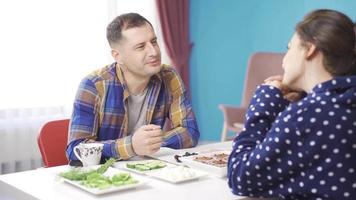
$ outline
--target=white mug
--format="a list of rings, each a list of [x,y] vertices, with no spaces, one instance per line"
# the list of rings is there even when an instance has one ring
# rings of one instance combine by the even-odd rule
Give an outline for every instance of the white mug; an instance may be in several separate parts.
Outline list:
[[[80,143],[80,144],[74,147],[74,153],[76,156],[82,163],[84,167],[93,165],[97,165],[100,164],[100,161],[104,145],[101,143]]]

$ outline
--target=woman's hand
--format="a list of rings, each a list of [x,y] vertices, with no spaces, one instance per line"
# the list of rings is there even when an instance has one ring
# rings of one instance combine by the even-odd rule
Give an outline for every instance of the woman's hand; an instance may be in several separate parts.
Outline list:
[[[284,76],[278,75],[274,76],[272,76],[263,81],[265,85],[268,85],[273,86],[277,88],[281,91],[284,96],[284,98],[292,102],[294,102],[300,100],[302,96],[302,92],[294,91],[282,83],[283,77]]]

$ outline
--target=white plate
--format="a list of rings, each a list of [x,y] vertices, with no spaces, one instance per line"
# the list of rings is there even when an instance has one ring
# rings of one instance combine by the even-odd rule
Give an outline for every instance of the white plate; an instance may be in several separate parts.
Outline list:
[[[172,183],[181,183],[183,182],[195,180],[208,175],[206,172],[204,172],[190,168],[183,166],[177,166],[173,167],[168,167],[158,171],[152,171],[146,175]]]
[[[108,188],[104,189],[90,188],[80,184],[80,181],[74,181],[63,178],[62,179],[66,182],[80,188],[81,189],[93,194],[98,195],[103,194],[120,191],[138,187],[147,183],[149,181],[148,180],[142,177],[131,174],[132,178],[138,181],[138,183],[120,186],[112,186]],[[109,167],[107,171],[103,174],[106,176],[111,177],[116,174],[119,173],[127,173],[127,172],[117,169],[110,167]]]
[[[198,155],[185,157],[180,157],[180,160],[185,164],[190,167],[200,169],[198,170],[203,170],[219,177],[225,177],[227,174],[227,165],[226,165],[222,167],[216,166],[209,164],[204,163],[199,161],[193,160],[197,157],[205,156],[209,156],[209,157],[215,154],[217,154],[224,153],[229,155],[231,152],[232,151],[222,150],[208,150],[210,151],[198,152]]]
[[[136,161],[125,161],[123,162],[121,161],[115,164],[115,168],[116,167],[129,171],[134,172],[140,174],[146,175],[151,172],[155,171],[159,171],[168,167],[172,167],[176,166],[176,165],[163,161],[159,160],[149,159],[148,160]],[[167,166],[162,168],[154,169],[145,171],[141,171],[136,169],[134,169],[127,167],[127,163],[133,164],[140,163],[144,163],[151,162],[153,161],[158,161],[166,164]]]

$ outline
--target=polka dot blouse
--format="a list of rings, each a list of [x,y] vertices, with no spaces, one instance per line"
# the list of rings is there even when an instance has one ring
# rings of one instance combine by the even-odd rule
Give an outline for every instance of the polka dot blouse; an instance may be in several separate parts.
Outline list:
[[[260,197],[278,197],[284,199],[305,199],[316,200],[333,199],[341,200],[345,199],[356,200],[356,76],[338,77],[332,80],[319,84],[313,88],[312,92],[301,100],[290,104],[282,95],[279,89],[271,86],[263,85],[259,86],[250,104],[246,117],[245,128],[234,140],[232,153],[229,158],[228,169],[228,184],[234,194],[243,196]]]

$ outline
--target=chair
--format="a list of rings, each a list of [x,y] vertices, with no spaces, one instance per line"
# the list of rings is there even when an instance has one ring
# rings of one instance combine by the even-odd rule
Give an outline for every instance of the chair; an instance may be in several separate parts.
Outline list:
[[[251,99],[257,86],[261,84],[268,77],[274,75],[283,74],[282,66],[282,62],[284,55],[283,53],[257,52],[251,56],[249,60],[245,79],[243,92],[242,101],[239,107],[235,106],[220,104],[219,109],[223,112],[224,120],[223,127],[221,135],[221,141],[225,141],[234,139],[228,136],[229,132],[239,133],[243,128],[243,123],[245,119],[245,114],[249,105]]]
[[[59,120],[47,122],[42,128],[38,137],[37,140],[44,164],[45,167],[51,167],[55,166],[68,164],[67,158],[65,154],[67,144],[68,132],[69,123],[69,119],[65,119],[63,120]]]

